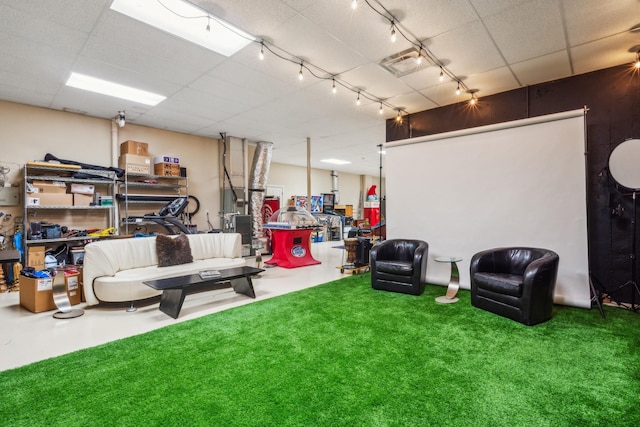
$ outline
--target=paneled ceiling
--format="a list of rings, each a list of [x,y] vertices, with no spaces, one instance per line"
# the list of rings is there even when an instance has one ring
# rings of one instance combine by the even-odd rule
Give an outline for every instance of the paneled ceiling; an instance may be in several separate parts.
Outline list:
[[[260,43],[252,43],[231,57],[224,57],[110,10],[111,0],[0,0],[0,99],[109,119],[124,109],[129,123],[217,138],[221,132],[251,141],[273,141],[273,162],[305,166],[307,161],[306,138],[311,138],[311,167],[377,176],[379,172],[378,145],[385,141],[385,119],[394,118],[401,109],[404,115],[470,99],[468,93],[454,94],[459,79],[464,89],[475,89],[481,101],[483,96],[631,62],[636,58],[631,50],[640,44],[640,33],[632,30],[640,21],[640,0],[358,0],[354,11],[349,0],[193,0],[196,5],[250,33],[290,60],[281,59],[267,51],[263,61],[259,60]],[[72,71],[166,95],[167,99],[154,107],[66,87],[65,83]],[[383,59],[413,47],[403,36],[391,44],[389,18],[395,19],[399,31],[424,46],[438,63],[418,67],[399,78],[379,64]],[[297,79],[301,61],[325,79],[314,78],[307,69],[303,81]],[[328,157],[352,162],[341,167],[319,162]],[[343,83],[333,95],[331,76]],[[443,65],[447,76],[441,83],[439,65]],[[356,107],[357,90],[362,92],[361,105]],[[377,114],[382,101],[384,114]]]

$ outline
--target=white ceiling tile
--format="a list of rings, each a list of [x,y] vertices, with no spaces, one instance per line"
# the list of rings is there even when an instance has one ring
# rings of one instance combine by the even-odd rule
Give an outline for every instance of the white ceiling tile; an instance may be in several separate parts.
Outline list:
[[[469,0],[473,5],[480,17],[485,18],[490,16],[501,12],[509,8],[511,8],[523,3],[530,1],[531,0]]]
[[[467,25],[479,19],[477,13],[467,0],[449,0],[445,2],[426,2],[423,0],[388,0],[383,2],[387,9],[400,11],[403,16],[400,23],[403,27],[408,29],[415,39],[422,40],[444,34],[450,31]]]
[[[470,76],[466,83],[469,89],[478,89],[477,96],[480,97],[502,92],[509,90],[505,88],[513,89],[519,87],[515,78],[511,70],[507,67],[503,67],[501,68]]]
[[[608,37],[618,32],[622,33],[627,31],[633,26],[640,22],[640,2],[636,0],[617,0],[613,1],[591,0],[563,0],[563,7],[565,11],[566,27],[570,45],[575,46]]]
[[[428,46],[435,55],[441,60],[447,68],[457,76],[467,76],[500,67],[506,65],[504,60],[484,26],[479,22],[475,22],[430,40]]]
[[[310,63],[325,72],[318,71],[320,76],[330,76],[367,63],[367,59],[331,34],[304,16],[298,15],[286,22],[271,35],[272,42],[285,51]]]
[[[628,32],[621,34],[578,46],[571,49],[571,55],[575,74],[580,74],[595,70],[609,67],[626,63],[631,64],[635,59],[635,55],[626,49],[620,49],[621,45],[630,48],[638,44],[638,36]]]
[[[427,98],[419,92],[410,92],[395,96],[389,99],[391,103],[399,108],[404,112],[409,113],[413,113],[437,107],[437,104]]]
[[[339,79],[343,79],[356,87],[381,99],[386,99],[399,92],[402,93],[409,91],[410,89],[403,81],[398,79],[389,72],[377,64],[368,64],[342,74]]]
[[[37,10],[29,11],[15,9],[11,7],[0,5],[0,16],[2,20],[2,26],[0,26],[0,32],[12,34],[53,48],[59,50],[71,52],[78,52],[83,45],[88,33],[81,31],[47,20],[46,16],[39,14]]]
[[[519,63],[512,64],[511,67],[521,85],[526,86],[548,81],[559,79],[571,75],[571,69],[568,52],[565,50],[553,53]]]
[[[509,9],[485,19],[486,26],[501,52],[508,63],[519,62],[564,49],[566,45],[558,0],[534,0]]]

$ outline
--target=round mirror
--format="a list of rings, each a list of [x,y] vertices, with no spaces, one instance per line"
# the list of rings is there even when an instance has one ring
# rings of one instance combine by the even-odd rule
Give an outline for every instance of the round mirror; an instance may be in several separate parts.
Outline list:
[[[613,179],[622,186],[632,190],[640,190],[640,139],[628,139],[623,142],[613,149],[610,155],[608,164],[610,173]]]

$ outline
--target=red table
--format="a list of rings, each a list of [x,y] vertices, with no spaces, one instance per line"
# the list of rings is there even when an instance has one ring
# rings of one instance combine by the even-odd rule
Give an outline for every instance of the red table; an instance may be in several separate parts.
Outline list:
[[[265,262],[265,264],[274,265],[286,268],[293,268],[318,264],[322,263],[312,257],[309,245],[313,228],[281,229],[271,228],[273,243],[272,245],[273,255],[271,259]]]

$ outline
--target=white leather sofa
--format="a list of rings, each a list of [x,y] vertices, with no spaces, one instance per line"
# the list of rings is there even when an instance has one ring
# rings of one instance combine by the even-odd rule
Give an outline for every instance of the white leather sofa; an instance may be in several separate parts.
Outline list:
[[[199,273],[203,270],[232,268],[245,265],[246,261],[242,256],[241,234],[235,233],[187,234],[193,258],[192,263],[163,267],[158,267],[158,258],[156,252],[156,237],[127,238],[103,240],[90,243],[85,246],[83,265],[83,277],[85,297],[88,305],[95,305],[101,302],[128,302],[153,297],[163,293],[143,284],[144,281]]]

